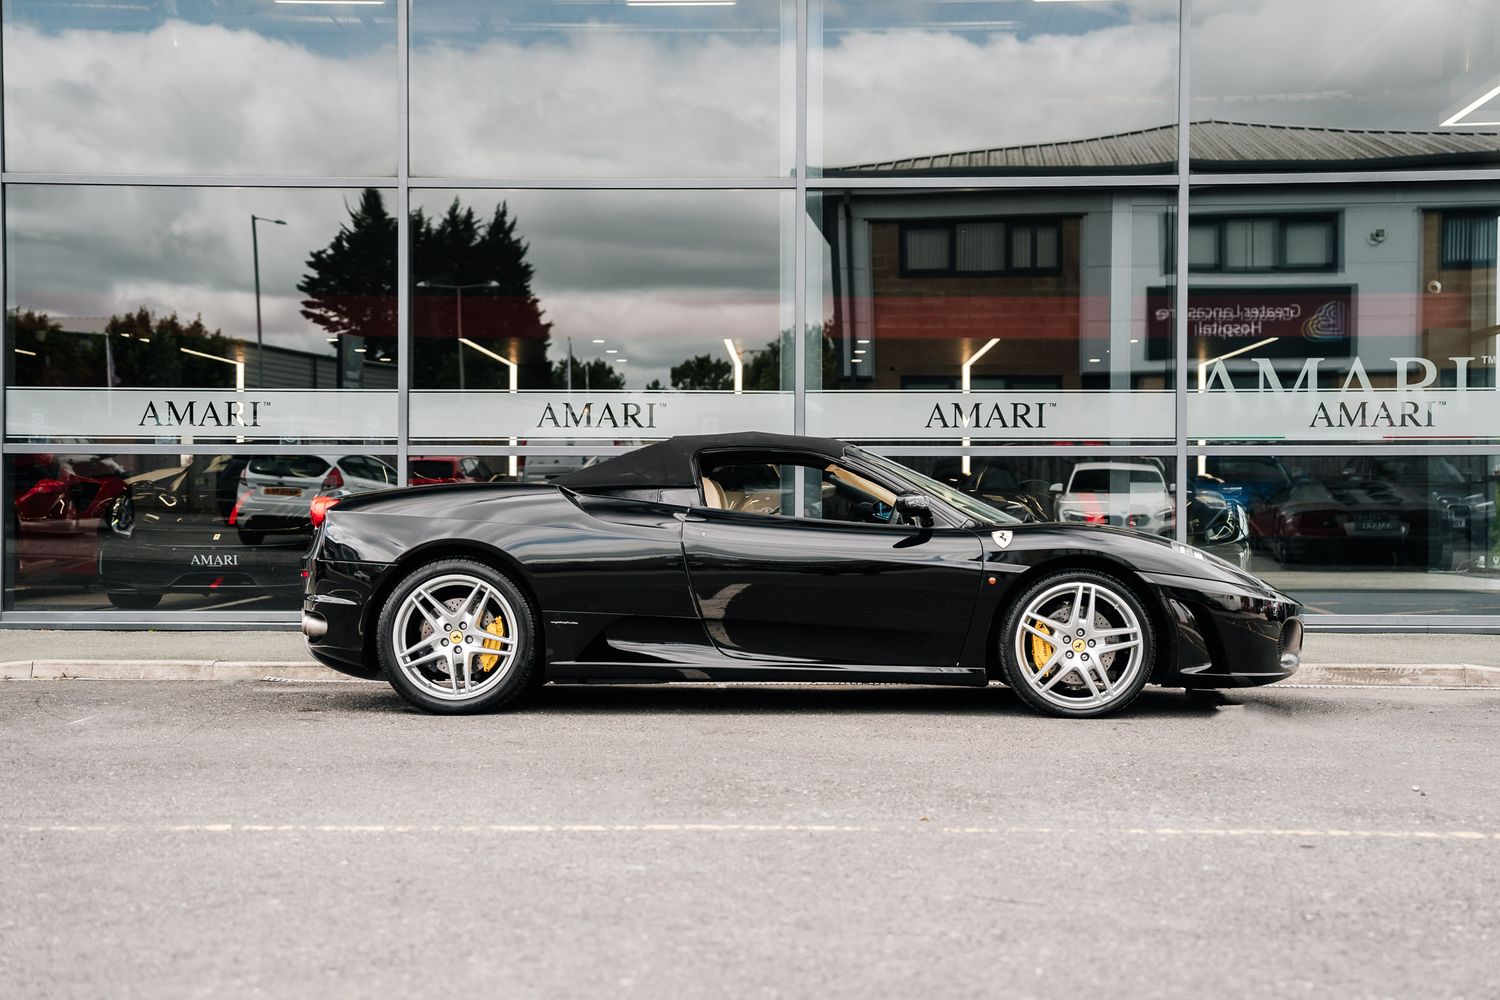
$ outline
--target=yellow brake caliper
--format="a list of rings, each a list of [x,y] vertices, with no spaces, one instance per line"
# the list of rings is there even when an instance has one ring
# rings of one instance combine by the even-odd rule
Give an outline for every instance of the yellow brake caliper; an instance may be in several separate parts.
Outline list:
[[[501,637],[505,635],[504,623],[503,619],[496,616],[483,628],[486,633]],[[479,665],[483,671],[488,672],[494,668],[499,660],[499,656],[486,654],[479,657]],[[499,641],[486,639],[482,644],[485,649],[499,651],[503,648]]]
[[[1031,657],[1036,669],[1039,673],[1044,670],[1054,651],[1054,647],[1051,643],[1034,633],[1031,637]],[[1050,636],[1054,633],[1039,620],[1034,623],[1034,627],[1040,632]]]

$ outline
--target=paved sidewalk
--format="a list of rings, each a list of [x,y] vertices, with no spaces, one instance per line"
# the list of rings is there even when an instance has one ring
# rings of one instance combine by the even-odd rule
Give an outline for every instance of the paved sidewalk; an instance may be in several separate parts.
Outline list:
[[[308,654],[298,631],[101,631],[0,629],[0,679],[60,679],[64,678],[237,680],[271,677],[308,680],[345,680],[344,676],[319,665]],[[1303,666],[1291,683],[1305,684],[1500,687],[1500,636],[1465,634],[1360,634],[1312,633],[1306,639]]]

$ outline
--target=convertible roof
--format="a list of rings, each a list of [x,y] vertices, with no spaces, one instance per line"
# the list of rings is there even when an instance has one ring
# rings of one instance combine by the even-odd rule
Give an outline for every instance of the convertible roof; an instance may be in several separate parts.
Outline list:
[[[573,490],[675,488],[697,488],[696,458],[703,452],[726,450],[794,451],[834,460],[842,457],[847,447],[844,442],[833,439],[755,432],[726,434],[678,436],[557,477],[551,482]]]

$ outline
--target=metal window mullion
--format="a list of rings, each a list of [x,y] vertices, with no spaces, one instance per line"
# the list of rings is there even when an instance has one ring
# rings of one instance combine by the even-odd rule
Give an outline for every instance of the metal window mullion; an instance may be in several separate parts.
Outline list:
[[[343,177],[264,175],[190,175],[144,174],[74,174],[47,172],[4,172],[0,177],[7,184],[71,186],[151,187],[238,187],[261,188],[390,188],[398,182],[395,176],[359,176]]]
[[[808,233],[808,60],[809,4],[814,0],[795,0],[794,119],[794,204],[792,208],[793,236],[793,434],[804,434],[806,429],[808,330],[807,332],[809,248]],[[794,516],[805,516],[806,493],[803,467],[797,466],[794,473]]]
[[[1174,316],[1175,373],[1174,386],[1176,459],[1175,466],[1176,494],[1174,500],[1176,511],[1175,537],[1180,542],[1187,541],[1188,474],[1187,426],[1188,285],[1190,127],[1190,47],[1192,0],[1181,0],[1179,12],[1178,66],[1178,118],[1176,236],[1173,256],[1175,265]]]
[[[410,415],[410,385],[414,361],[410,322],[410,174],[410,82],[409,71],[410,31],[410,0],[401,0],[397,5],[398,82],[397,177],[397,254],[396,258],[397,338],[397,421],[396,464],[398,485],[404,486],[409,483]]]

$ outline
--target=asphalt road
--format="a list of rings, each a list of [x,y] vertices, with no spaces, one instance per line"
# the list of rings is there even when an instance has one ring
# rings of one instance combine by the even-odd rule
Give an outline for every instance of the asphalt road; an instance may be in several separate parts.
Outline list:
[[[514,714],[453,720],[418,716],[376,684],[17,682],[0,684],[0,763],[6,804],[0,824],[0,995],[7,997],[347,996],[664,997],[1496,997],[1500,977],[1500,691],[1266,688],[1216,704],[1150,691],[1126,717],[1094,722],[1054,721],[1027,714],[1007,691],[845,687],[552,687]]]

